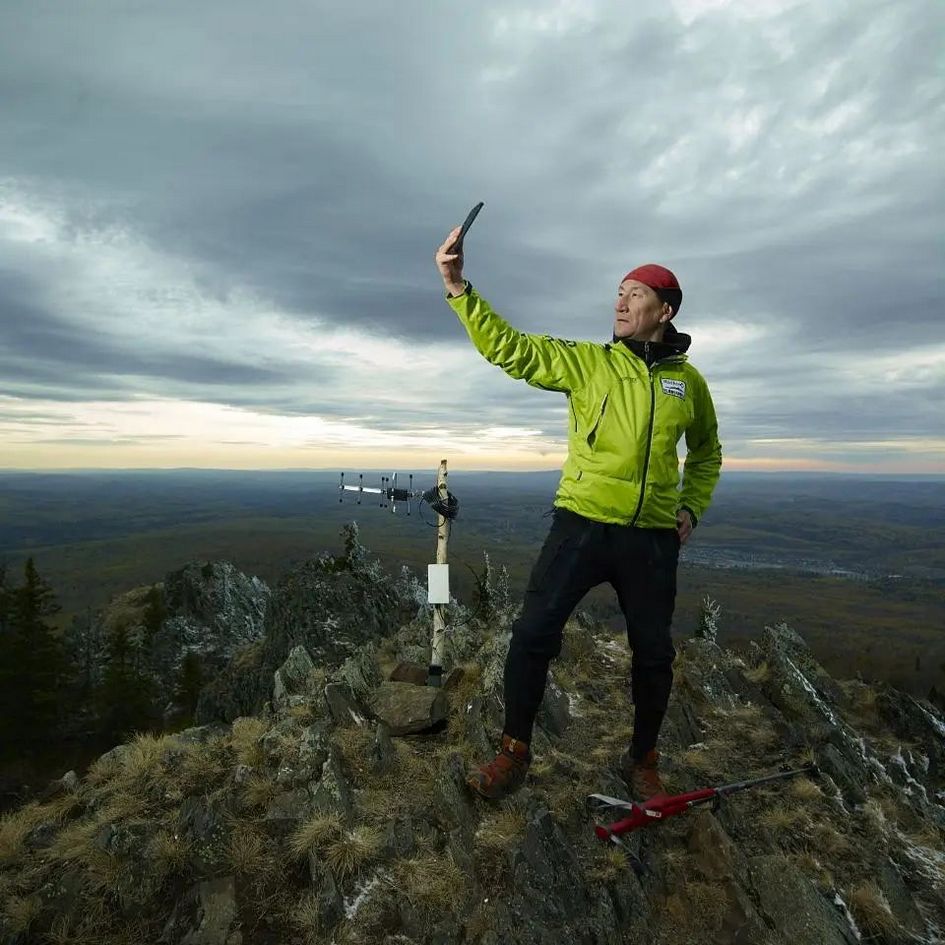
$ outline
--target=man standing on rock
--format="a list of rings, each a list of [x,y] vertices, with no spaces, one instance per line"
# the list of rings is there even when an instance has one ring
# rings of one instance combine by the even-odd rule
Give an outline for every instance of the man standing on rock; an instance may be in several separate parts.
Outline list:
[[[522,612],[514,624],[504,672],[505,725],[499,755],[468,776],[469,787],[488,799],[501,799],[522,786],[531,758],[532,727],[543,696],[550,661],[560,654],[564,624],[587,591],[606,580],[614,586],[625,618],[632,656],[631,689],[635,710],[632,742],[618,761],[621,773],[639,801],[662,792],[656,744],[671,691],[675,650],[671,638],[679,550],[707,509],[721,470],[721,451],[714,408],[705,378],[686,360],[691,338],[671,325],[683,297],[674,273],[658,265],[644,265],[628,273],[618,286],[612,343],[568,340],[520,332],[506,322],[462,275],[463,255],[450,252],[460,232],[457,226],[438,249],[434,257],[451,305],[480,354],[511,376],[538,388],[566,394],[569,404],[568,454],[554,501],[553,523],[528,580]],[[677,443],[685,435],[687,450],[681,491]]]

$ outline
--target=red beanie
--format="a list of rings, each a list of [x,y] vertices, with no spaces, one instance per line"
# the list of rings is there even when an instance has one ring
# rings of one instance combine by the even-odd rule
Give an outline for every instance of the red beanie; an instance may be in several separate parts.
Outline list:
[[[656,264],[646,264],[630,271],[623,278],[621,282],[631,279],[638,281],[654,289],[670,288],[680,290],[678,282],[674,274],[668,269]]]
[[[682,298],[682,293],[678,281],[673,273],[668,269],[656,264],[647,264],[636,268],[626,274],[620,283],[630,279],[643,283],[656,291],[661,300],[668,303],[672,306],[674,314],[678,311]]]

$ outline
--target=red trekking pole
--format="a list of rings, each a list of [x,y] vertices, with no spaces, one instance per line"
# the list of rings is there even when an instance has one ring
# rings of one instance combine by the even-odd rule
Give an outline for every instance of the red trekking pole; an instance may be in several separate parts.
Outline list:
[[[712,810],[717,810],[723,798],[731,794],[760,784],[801,774],[809,774],[815,777],[820,773],[816,764],[810,763],[804,767],[722,786],[705,788],[677,795],[657,795],[641,803],[623,800],[598,794],[590,795],[587,802],[590,810],[595,813],[617,810],[630,811],[629,815],[618,821],[605,825],[595,825],[595,834],[602,840],[615,842],[626,849],[619,835],[663,821],[673,816],[684,813],[697,805],[712,801]],[[638,872],[643,867],[631,852],[631,859]]]

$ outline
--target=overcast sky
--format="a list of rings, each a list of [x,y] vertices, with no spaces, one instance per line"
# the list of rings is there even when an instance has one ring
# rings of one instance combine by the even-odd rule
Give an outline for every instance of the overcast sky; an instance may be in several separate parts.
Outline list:
[[[312,467],[422,471],[447,456],[453,469],[556,468],[565,457],[566,398],[512,380],[479,356],[447,302],[432,258],[437,246],[477,200],[486,203],[466,243],[466,277],[518,329],[579,339],[610,340],[616,286],[629,268],[655,261],[675,271],[685,295],[674,324],[693,338],[689,359],[705,375],[716,403],[726,468],[945,472],[945,327],[943,323],[945,7],[939,0],[590,2],[255,2],[2,0],[0,18],[0,467]]]

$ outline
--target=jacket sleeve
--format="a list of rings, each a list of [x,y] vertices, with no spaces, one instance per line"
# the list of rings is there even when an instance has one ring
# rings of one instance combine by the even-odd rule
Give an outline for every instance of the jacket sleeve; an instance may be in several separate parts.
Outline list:
[[[530,385],[538,388],[566,393],[583,386],[589,371],[592,343],[574,341],[526,333],[516,330],[507,322],[466,282],[466,292],[458,296],[446,296],[447,302],[456,313],[477,350],[491,363],[499,367],[512,378],[525,380]]]
[[[699,387],[700,393],[694,420],[687,429],[685,434],[687,449],[679,507],[689,509],[695,526],[709,506],[714,489],[719,479],[722,462],[721,445],[718,435],[717,420],[713,402],[707,385],[703,379]]]

